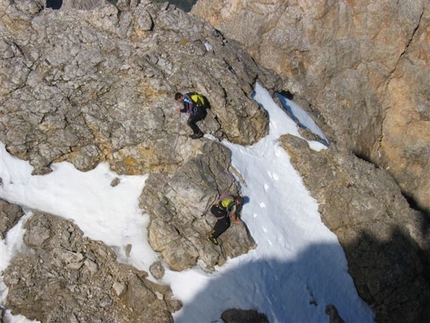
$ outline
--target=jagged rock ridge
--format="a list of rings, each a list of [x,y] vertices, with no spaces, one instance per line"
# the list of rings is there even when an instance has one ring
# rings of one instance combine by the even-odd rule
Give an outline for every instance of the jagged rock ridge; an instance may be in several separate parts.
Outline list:
[[[3,77],[0,92],[0,139],[11,153],[30,161],[38,175],[49,171],[51,163],[66,160],[85,171],[106,160],[120,174],[150,174],[139,203],[150,216],[149,241],[172,269],[181,270],[202,261],[208,269],[255,246],[245,227],[233,226],[223,237],[223,248],[215,247],[203,240],[214,219],[202,216],[215,197],[223,191],[238,192],[241,185],[233,178],[228,150],[216,142],[204,139],[196,142],[188,139],[189,130],[174,112],[173,94],[177,91],[198,90],[209,98],[212,108],[202,127],[207,133],[242,144],[252,144],[267,133],[267,114],[250,98],[256,79],[270,90],[285,89],[306,101],[302,86],[313,93],[307,79],[286,78],[283,87],[278,77],[259,65],[236,43],[226,38],[204,21],[186,14],[167,4],[159,6],[147,1],[118,1],[118,8],[103,1],[97,10],[76,11],[72,5],[56,10],[43,10],[42,1],[9,1],[1,3],[0,73]],[[361,162],[341,149],[333,156],[309,152],[304,142],[282,139],[285,149],[293,156],[307,183],[322,205],[321,209],[325,222],[340,237],[350,261],[350,270],[364,299],[375,307],[378,319],[404,322],[425,316],[428,286],[425,280],[428,255],[427,239],[421,228],[426,222],[416,220],[418,215],[409,209],[399,190],[384,172]],[[109,281],[113,269],[121,278],[108,301],[96,293],[96,300],[107,306],[95,310],[97,317],[107,318],[111,306],[117,316],[132,322],[134,315],[118,311],[115,306],[123,302],[138,312],[145,311],[131,298],[121,298],[122,285],[127,279],[108,248],[97,243],[93,253],[103,251],[109,254],[109,262],[90,263],[96,259],[80,246],[78,230],[71,225],[58,224],[59,241],[66,237],[65,249],[56,249],[41,237],[51,237],[50,225],[40,225],[36,222],[55,223],[60,220],[47,215],[38,216],[28,225],[43,232],[25,239],[36,255],[20,254],[8,269],[7,282],[10,287],[8,306],[18,313],[29,313],[39,292],[35,286],[32,299],[25,298],[26,283],[15,279],[20,276],[28,277],[29,284],[37,284],[54,272],[55,284],[66,300],[78,300],[92,288],[112,292],[113,282]],[[92,317],[90,313],[64,302],[66,317],[52,304],[30,316],[40,319],[50,316],[62,320]],[[170,321],[170,313],[180,307],[171,300],[168,289],[158,293],[156,287],[139,291],[149,295],[151,304],[163,310],[163,320]],[[320,113],[328,125],[321,124],[334,142],[331,149],[336,150],[336,143],[347,146],[340,137],[347,124]],[[406,213],[410,216],[406,231],[390,236],[391,231]],[[322,182],[307,182],[308,170],[320,166]],[[92,285],[87,285],[88,271],[99,269],[104,275]],[[31,280],[32,272],[26,264],[37,263],[38,258],[49,266],[37,266],[37,281]],[[70,297],[70,285],[81,270],[84,278],[72,290],[83,293]],[[378,244],[377,235],[394,238],[397,244]],[[346,212],[342,196],[359,200]],[[373,226],[372,236],[361,237],[357,232]],[[68,268],[63,274],[54,270],[61,260]],[[403,272],[413,285],[403,290]],[[320,90],[319,79],[312,78],[314,87]],[[365,134],[370,123],[363,128],[352,130]],[[131,276],[144,283],[141,272]],[[318,4],[311,12],[318,14],[322,7]],[[337,108],[339,103],[332,97],[330,102]],[[303,67],[298,59],[297,70],[303,72]],[[339,170],[345,167],[354,178]],[[369,111],[369,120],[376,116],[374,111]],[[377,281],[395,274],[394,279]],[[373,95],[365,101],[377,102]],[[395,307],[406,304],[399,313]],[[311,77],[320,74],[310,69]],[[72,250],[75,254],[71,257],[65,250]],[[109,264],[106,272],[101,263]],[[343,117],[335,108],[333,114]],[[350,84],[345,81],[345,94]],[[273,12],[282,12],[274,5]],[[240,245],[232,236],[239,237]]]
[[[313,2],[244,0],[227,1],[223,0],[199,0],[193,8],[192,13],[203,17],[227,36],[240,41],[260,64],[272,69],[284,77],[285,90],[293,94],[296,100],[321,120],[321,125],[332,142],[336,142],[359,156],[387,169],[416,207],[430,215],[430,89],[430,55],[429,40],[430,2],[423,0],[408,0],[400,2],[394,0],[372,1],[329,1],[317,0]]]
[[[188,268],[201,260],[207,270],[256,246],[245,226],[233,226],[230,233],[224,234],[222,248],[214,246],[205,239],[215,220],[211,216],[203,216],[217,196],[223,192],[238,193],[240,186],[231,173],[229,152],[216,141],[204,139],[197,141],[189,139],[190,130],[175,111],[178,106],[173,97],[176,91],[198,90],[208,98],[211,108],[201,127],[207,133],[242,144],[252,144],[268,132],[268,114],[251,97],[255,80],[271,88],[281,79],[260,66],[236,43],[225,38],[202,19],[191,16],[167,4],[158,5],[148,1],[135,2],[119,1],[118,7],[101,0],[98,7],[74,9],[73,2],[65,2],[60,10],[45,9],[41,1],[8,1],[1,4],[0,72],[3,77],[0,92],[0,139],[11,154],[29,161],[34,168],[34,175],[51,172],[50,165],[55,162],[68,161],[81,171],[91,170],[100,162],[108,162],[113,170],[121,174],[150,174],[141,198],[141,205],[150,216],[149,241],[160,254],[165,264],[176,270]],[[35,277],[33,299],[40,297],[40,290],[50,296],[61,291],[66,300],[80,299],[89,290],[84,281],[76,281],[75,295],[70,299],[68,273],[57,274],[59,289],[44,290],[51,285],[46,284],[44,267],[34,275],[28,267],[18,268],[25,262],[38,262],[41,256],[30,257],[21,253],[10,265],[7,282],[11,294],[6,303],[9,309],[43,321],[62,316],[54,303],[30,314],[33,304],[28,304],[29,298],[22,297],[22,291],[27,285],[14,279],[18,276]],[[84,308],[77,314],[73,305],[64,312],[64,321],[71,317],[109,319],[109,309],[114,310],[116,302],[112,301],[99,311]],[[144,311],[132,296],[119,300],[136,312]],[[154,307],[166,314],[178,308],[162,302],[154,301]],[[55,260],[58,255],[42,242],[37,252],[45,255],[50,254]],[[94,280],[94,287],[102,291],[110,287],[102,280]],[[79,265],[87,256],[83,252],[72,276],[87,268]],[[118,313],[123,320],[134,320],[130,313]],[[191,183],[189,173],[192,169],[194,175]],[[169,321],[169,313],[162,319]],[[78,237],[72,236],[70,244]]]
[[[428,265],[430,257],[430,241],[427,227],[428,221],[423,214],[410,208],[397,185],[386,171],[341,150],[332,145],[329,149],[318,152],[312,151],[302,139],[288,135],[281,138],[281,144],[291,157],[294,166],[303,176],[306,185],[312,194],[319,202],[319,208],[324,222],[337,236],[346,253],[350,272],[360,295],[375,311],[377,322],[426,322],[430,317],[430,312],[427,305],[430,298],[430,283],[428,279]]]

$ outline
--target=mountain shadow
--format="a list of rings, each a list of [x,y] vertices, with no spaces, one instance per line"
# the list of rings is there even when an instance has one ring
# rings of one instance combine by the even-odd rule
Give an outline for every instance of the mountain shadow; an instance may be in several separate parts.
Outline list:
[[[430,294],[428,253],[424,251],[400,229],[395,229],[387,241],[379,241],[367,233],[363,233],[351,244],[345,247],[345,254],[338,244],[316,244],[308,246],[292,261],[283,262],[276,259],[261,259],[248,262],[234,268],[223,270],[214,274],[219,277],[210,281],[195,298],[176,315],[175,322],[198,323],[197,319],[204,313],[212,315],[211,322],[222,323],[222,312],[234,308],[246,310],[252,309],[267,315],[269,322],[330,322],[325,310],[328,306],[334,305],[342,319],[349,323],[379,322],[384,323],[419,323],[430,322]],[[345,258],[347,254],[348,264]]]
[[[268,316],[269,322],[328,322],[329,318],[326,313],[326,307],[332,304],[336,307],[340,316],[347,322],[355,322],[360,323],[373,322],[373,314],[371,310],[357,294],[351,277],[347,272],[347,262],[342,249],[339,245],[331,244],[321,244],[308,246],[295,260],[285,262],[274,259],[260,259],[245,263],[228,270],[228,263],[223,271],[215,273],[218,278],[211,280],[193,300],[183,307],[182,311],[175,316],[175,323],[199,323],[199,318],[211,315],[211,323],[222,323],[221,315],[225,311],[233,308],[246,310],[253,309]]]
[[[349,270],[354,279],[357,290],[361,296],[375,311],[375,321],[383,323],[419,323],[430,322],[430,309],[428,305],[430,301],[430,252],[417,244],[402,228],[396,227],[392,232],[389,238],[384,241],[377,240],[372,235],[365,232],[354,242],[344,247],[349,263]]]

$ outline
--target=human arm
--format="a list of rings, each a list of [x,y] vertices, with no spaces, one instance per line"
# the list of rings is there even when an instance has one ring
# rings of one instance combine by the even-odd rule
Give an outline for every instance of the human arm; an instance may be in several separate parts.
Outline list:
[[[237,206],[234,206],[230,213],[230,216],[233,221],[237,224],[243,223],[242,222],[239,217],[238,211],[236,207]]]
[[[183,108],[178,108],[178,112],[185,113],[188,111],[187,103],[184,102],[184,104]]]
[[[183,100],[183,110],[182,108],[181,112],[187,113],[191,115],[194,110],[194,106],[195,104],[188,95],[184,95]]]
[[[189,106],[190,101],[188,95],[183,95],[179,93],[178,92],[175,96],[175,98],[177,102],[182,104],[184,106],[181,108],[177,108],[176,111],[178,113],[185,113],[190,111],[190,104]]]

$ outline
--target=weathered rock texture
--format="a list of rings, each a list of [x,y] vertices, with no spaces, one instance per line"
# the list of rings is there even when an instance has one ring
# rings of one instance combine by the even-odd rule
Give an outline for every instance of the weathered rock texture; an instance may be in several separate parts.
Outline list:
[[[206,133],[241,144],[253,144],[267,133],[268,115],[250,96],[256,80],[270,90],[281,90],[281,79],[256,63],[237,42],[229,40],[202,19],[185,13],[168,4],[158,5],[148,1],[118,0],[118,7],[103,1],[64,1],[60,10],[45,9],[43,0],[12,0],[0,2],[0,138],[10,153],[30,162],[36,174],[48,173],[53,162],[68,161],[85,172],[104,160],[119,174],[149,174],[139,204],[151,217],[148,234],[151,246],[162,255],[162,261],[175,270],[182,270],[198,264],[209,270],[255,246],[245,224],[234,224],[221,238],[221,246],[215,246],[204,239],[216,220],[205,212],[220,193],[238,194],[240,186],[232,174],[229,151],[217,142],[206,138],[195,141],[189,139],[190,130],[175,112],[174,93],[197,89],[209,99],[211,110],[201,126]],[[428,319],[429,283],[429,254],[427,220],[409,208],[399,189],[385,171],[345,153],[345,147],[390,169],[405,191],[424,208],[428,191],[422,190],[428,183],[428,107],[427,38],[428,3],[423,1],[363,3],[318,0],[314,2],[276,1],[212,1],[214,7],[222,5],[212,16],[225,24],[218,28],[245,43],[255,57],[284,75],[284,90],[291,92],[304,103],[310,101],[310,112],[320,112],[321,126],[339,147],[318,153],[309,151],[303,140],[285,136],[281,141],[315,197],[319,200],[324,221],[338,236],[346,251],[352,276],[362,297],[373,306],[380,322],[413,322]],[[149,283],[141,272],[117,263],[113,252],[101,243],[83,239],[81,231],[72,224],[49,215],[37,213],[28,223],[25,241],[29,249],[13,260],[4,277],[9,290],[7,306],[15,312],[46,322],[171,322],[171,312],[181,307],[168,288]],[[19,212],[2,203],[2,235],[15,221]],[[151,268],[154,277],[163,277],[163,267],[157,262]],[[421,131],[419,139],[413,139],[412,129]],[[408,115],[389,114],[401,108]],[[402,128],[405,120],[416,127]],[[399,140],[399,132],[407,133],[404,141]],[[414,86],[408,90],[403,84]]]
[[[155,284],[145,278],[147,274],[132,267],[118,263],[114,252],[103,244],[83,237],[82,231],[69,221],[48,214],[36,213],[25,225],[27,230],[24,236],[24,241],[28,249],[14,257],[4,275],[4,281],[9,289],[6,305],[13,313],[24,315],[28,318],[44,322],[157,322],[174,322],[171,313],[180,308],[180,303],[172,298],[170,287]]]
[[[106,161],[119,173],[134,174],[171,168],[184,162],[187,158],[184,146],[188,145],[190,130],[174,111],[177,105],[173,97],[176,91],[198,90],[209,99],[211,110],[202,127],[204,131],[220,137],[227,137],[233,142],[251,144],[267,133],[268,116],[250,96],[256,79],[271,88],[277,79],[258,66],[243,49],[226,39],[206,22],[167,5],[159,6],[148,1],[142,1],[131,10],[122,11],[107,2],[93,10],[43,10],[38,1],[2,1],[0,9],[0,74],[3,78],[0,93],[0,139],[12,154],[29,161],[35,168],[35,173],[50,172],[49,164],[65,160],[70,161],[80,170],[89,170],[102,161]]]
[[[335,141],[357,154],[388,170],[400,185],[405,195],[410,196],[420,208],[430,214],[430,14],[430,2],[425,0],[407,0],[399,2],[394,0],[332,1],[318,0],[314,1],[210,0],[199,0],[190,12],[205,18],[225,35],[243,43],[255,59],[263,65],[276,71],[285,78],[285,89],[309,104],[309,111],[315,112],[329,127],[322,126],[331,141]]]
[[[12,204],[0,199],[0,238],[3,239],[5,238],[8,231],[11,228],[16,224],[23,215],[24,214],[23,210],[19,206]]]
[[[430,299],[429,261],[430,257],[430,233],[428,229],[428,221],[424,214],[410,209],[398,186],[386,171],[343,151],[338,151],[333,144],[329,149],[316,152],[308,148],[307,143],[302,139],[288,135],[281,138],[281,144],[291,157],[294,166],[303,176],[305,184],[318,202],[323,221],[337,236],[346,253],[350,272],[360,295],[375,311],[377,322],[428,322],[430,318],[430,310],[428,306]]]
[[[69,161],[79,170],[86,171],[105,161],[119,174],[135,174],[150,173],[140,203],[151,218],[148,235],[151,245],[172,269],[181,270],[194,266],[199,259],[207,270],[256,246],[245,225],[234,224],[223,236],[221,246],[215,246],[205,240],[216,219],[205,213],[212,202],[223,192],[237,193],[240,187],[231,174],[229,152],[218,143],[204,139],[194,141],[187,138],[191,131],[185,124],[185,117],[176,114],[175,91],[197,90],[208,98],[211,108],[200,127],[207,133],[241,144],[252,144],[268,133],[268,114],[250,97],[256,80],[272,90],[280,80],[276,75],[261,67],[235,42],[225,38],[205,21],[166,4],[158,5],[149,1],[119,1],[117,7],[105,1],[64,1],[60,10],[46,9],[42,0],[0,2],[0,72],[2,83],[0,90],[0,139],[11,154],[30,162],[36,175],[49,172],[51,163]],[[38,216],[28,224],[27,243],[35,253],[22,254],[12,262],[5,277],[9,292],[7,304],[15,312],[47,322],[61,321],[112,322],[162,322],[172,320],[168,312],[178,307],[164,295],[144,289],[150,284],[139,274],[115,263],[113,253],[102,245],[82,240],[76,228],[46,216]],[[164,270],[155,264],[150,268],[156,277],[162,277]],[[80,310],[85,299],[88,312]],[[58,297],[58,304],[49,302]]]
[[[212,204],[222,193],[227,192],[234,195],[239,195],[239,186],[230,171],[230,153],[228,149],[216,142],[203,140],[196,143],[201,146],[199,153],[178,169],[173,176],[161,173],[151,174],[147,181],[142,195],[140,199],[141,207],[147,210],[151,218],[148,228],[149,241],[152,247],[163,255],[163,258],[173,270],[183,270],[196,265],[199,260],[210,270],[216,265],[222,265],[228,258],[232,258],[244,253],[256,246],[244,223],[238,224],[232,223],[230,228],[220,238],[221,243],[218,247],[205,239],[216,221],[208,210]],[[191,204],[189,196],[193,197]]]

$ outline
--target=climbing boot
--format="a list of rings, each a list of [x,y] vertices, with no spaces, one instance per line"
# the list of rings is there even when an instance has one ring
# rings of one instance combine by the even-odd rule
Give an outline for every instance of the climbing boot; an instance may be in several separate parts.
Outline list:
[[[208,241],[212,242],[213,244],[218,245],[219,243],[217,239],[218,238],[216,238],[211,235],[208,236]]]
[[[191,135],[190,138],[194,139],[198,139],[202,137],[203,137],[204,134],[201,132],[199,132],[199,133]]]

